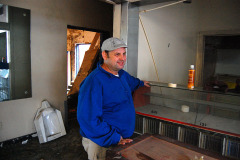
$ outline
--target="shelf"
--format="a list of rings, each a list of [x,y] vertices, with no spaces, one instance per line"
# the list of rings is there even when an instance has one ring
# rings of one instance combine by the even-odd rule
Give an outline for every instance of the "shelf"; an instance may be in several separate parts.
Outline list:
[[[156,93],[145,93],[145,95],[157,97],[165,99],[170,99],[175,100],[182,101],[190,103],[195,103],[205,105],[207,105],[221,107],[223,109],[227,109],[227,110],[231,109],[236,111],[239,112],[240,110],[240,104],[238,105],[234,105],[226,103],[215,102],[203,100],[199,100],[196,98],[197,99],[184,98],[175,96],[167,95],[161,94],[163,95]]]
[[[226,93],[222,92],[213,91],[203,90],[203,89],[199,87],[195,87],[194,89],[189,89],[185,86],[183,85],[179,85],[178,83],[177,87],[169,87],[167,83],[163,83],[150,81],[150,86],[154,86],[159,87],[167,88],[171,89],[184,90],[191,92],[198,92],[209,93],[213,94],[224,95],[235,96],[240,98],[240,94],[229,92]]]
[[[240,139],[240,94],[218,92],[214,91],[207,91],[200,89],[202,88],[189,89],[185,86],[178,85],[176,88],[168,87],[168,84],[154,82],[150,82],[151,88],[143,87],[136,90],[133,96],[134,98],[134,104],[136,112],[136,122],[135,131],[143,134],[145,133],[158,134],[189,144],[194,145],[200,148],[213,151],[226,156],[231,156],[240,157],[234,154],[239,149]],[[187,110],[182,110],[184,104],[186,109]]]
[[[198,113],[194,112],[189,112],[185,113],[176,109],[171,108],[163,106],[149,104],[135,109],[138,112],[144,113],[149,115],[153,115],[159,117],[170,119],[177,121],[179,121],[190,124],[202,126],[202,124],[205,124],[205,127],[214,129],[219,130],[223,130],[227,132],[239,134],[240,132],[240,127],[238,127],[240,122],[240,120],[234,120],[222,117],[214,116],[214,115]]]
[[[135,109],[138,114],[140,114],[156,118],[160,117],[160,119],[175,123],[176,122],[180,124],[188,125],[194,127],[199,128],[203,127],[204,129],[213,131],[214,132],[220,132],[224,134],[233,135],[240,135],[240,129],[239,125],[240,121],[240,94],[228,93],[227,94],[219,92],[211,91],[207,91],[197,88],[190,90],[185,86],[178,85],[176,88],[168,87],[168,84],[154,82],[150,82],[151,87],[137,90],[134,94],[134,99]],[[189,111],[183,112],[181,107],[184,105],[189,107]]]

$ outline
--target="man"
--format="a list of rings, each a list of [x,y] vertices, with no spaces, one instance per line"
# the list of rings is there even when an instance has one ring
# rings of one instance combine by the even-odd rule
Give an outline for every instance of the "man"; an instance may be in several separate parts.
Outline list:
[[[103,64],[98,64],[97,68],[81,83],[78,100],[77,117],[80,127],[80,133],[83,138],[82,142],[85,150],[88,154],[88,160],[94,160],[105,159],[105,156],[107,148],[112,145],[123,145],[132,142],[132,140],[127,138],[133,135],[135,124],[135,112],[132,97],[132,92],[139,87],[144,85],[150,87],[147,81],[141,81],[138,79],[133,77],[123,70],[126,60],[126,51],[127,45],[121,40],[117,38],[109,38],[102,43],[102,52]]]

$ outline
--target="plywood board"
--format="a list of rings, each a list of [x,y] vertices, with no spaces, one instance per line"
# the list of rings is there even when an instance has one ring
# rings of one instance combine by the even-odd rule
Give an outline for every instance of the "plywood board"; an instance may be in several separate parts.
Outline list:
[[[217,159],[194,151],[168,142],[151,136],[147,138],[125,149],[121,151],[120,152],[122,156],[123,157],[130,160],[189,160],[193,160],[197,157],[199,159],[203,156],[205,160],[215,160]]]

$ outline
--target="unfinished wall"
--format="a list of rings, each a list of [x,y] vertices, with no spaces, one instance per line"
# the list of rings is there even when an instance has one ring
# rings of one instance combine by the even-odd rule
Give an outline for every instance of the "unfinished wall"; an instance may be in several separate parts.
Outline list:
[[[40,107],[42,100],[47,99],[51,105],[59,109],[64,116],[64,100],[66,100],[67,95],[66,91],[67,87],[67,25],[77,26],[82,27],[107,31],[112,32],[112,21],[113,12],[112,5],[102,2],[94,0],[90,0],[86,1],[82,0],[53,0],[49,1],[45,0],[37,1],[39,0],[20,0],[22,1],[14,0],[9,1],[7,0],[0,0],[0,3],[22,8],[31,9],[31,47],[32,91],[32,98],[22,99],[3,102],[0,103],[0,141],[3,141],[29,134],[35,132],[35,127],[33,123],[34,117],[38,108]]]
[[[67,51],[75,51],[75,44],[78,43],[88,44],[91,43],[96,33],[96,32],[87,31],[74,29],[68,29],[67,32]]]
[[[96,33],[96,32],[87,31],[74,29],[67,29],[67,51],[70,51],[71,63],[71,67],[72,73],[75,73],[75,48],[76,44],[80,43],[81,44],[90,44],[92,41]],[[72,74],[71,76],[71,80],[75,80],[75,74]]]
[[[185,4],[181,3],[176,5],[140,14],[148,36],[151,46],[159,75],[160,81],[168,83],[170,82],[185,85],[187,85],[188,69],[190,64],[195,64],[197,44],[197,36],[199,32],[206,31],[236,30],[240,30],[240,0],[224,0],[220,1],[216,0],[193,0],[191,4]],[[139,24],[138,63],[138,77],[142,79],[153,81],[157,81],[157,77],[155,72],[153,63],[141,25]],[[165,4],[156,4],[143,7],[140,7],[139,11],[143,10],[158,7]]]

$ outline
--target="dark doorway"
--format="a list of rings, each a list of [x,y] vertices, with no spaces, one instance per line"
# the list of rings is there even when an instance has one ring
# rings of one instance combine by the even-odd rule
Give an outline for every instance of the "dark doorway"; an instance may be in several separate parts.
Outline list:
[[[236,35],[234,36],[205,36],[204,62],[203,73],[203,85],[206,89],[223,91],[224,92],[234,92],[236,87],[236,82],[240,77],[240,35]],[[218,85],[214,84],[218,82]]]

